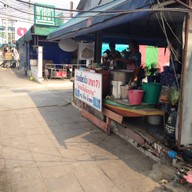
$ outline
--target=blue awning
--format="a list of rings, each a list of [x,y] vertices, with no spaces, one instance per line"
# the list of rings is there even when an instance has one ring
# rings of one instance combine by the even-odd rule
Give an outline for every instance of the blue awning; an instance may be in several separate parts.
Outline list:
[[[122,24],[133,21],[148,15],[149,14],[148,12],[126,13],[126,11],[134,10],[139,9],[146,8],[150,8],[151,6],[155,1],[155,0],[121,0],[115,0],[111,2],[103,5],[102,5],[90,10],[90,12],[84,12],[79,14],[55,31],[49,34],[48,37],[49,40],[57,40],[76,37],[97,31],[107,28]],[[117,11],[121,11],[123,12],[116,13],[114,12]]]

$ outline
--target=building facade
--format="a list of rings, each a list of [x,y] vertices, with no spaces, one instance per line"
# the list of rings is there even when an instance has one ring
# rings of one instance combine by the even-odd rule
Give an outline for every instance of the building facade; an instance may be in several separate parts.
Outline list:
[[[8,42],[11,43],[15,43],[15,25],[16,21],[14,20],[10,20],[7,22],[7,26]],[[0,44],[6,43],[6,21],[5,19],[1,19],[0,22]]]

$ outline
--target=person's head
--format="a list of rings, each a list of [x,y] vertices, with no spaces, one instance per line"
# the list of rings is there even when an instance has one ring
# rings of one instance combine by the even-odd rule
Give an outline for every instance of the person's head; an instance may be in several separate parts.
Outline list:
[[[132,51],[139,51],[139,46],[137,42],[133,40],[132,39],[129,43],[129,50]]]
[[[103,54],[104,57],[108,57],[110,53],[110,50],[108,49],[104,51]]]
[[[111,42],[110,41],[109,46],[110,50],[113,51],[115,50],[115,43]]]

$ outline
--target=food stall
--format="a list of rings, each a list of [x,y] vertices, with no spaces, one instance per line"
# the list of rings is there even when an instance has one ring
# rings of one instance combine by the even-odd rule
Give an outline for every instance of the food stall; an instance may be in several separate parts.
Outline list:
[[[121,120],[124,117],[129,117],[152,116],[157,115],[164,116],[164,111],[157,109],[155,105],[158,103],[161,90],[161,86],[160,83],[143,83],[142,88],[134,89],[128,88],[131,79],[133,75],[133,70],[111,70],[108,68],[103,69],[101,63],[100,67],[94,68],[81,68],[80,70],[76,70],[75,79],[75,97],[90,106],[94,108],[95,103],[93,102],[98,98],[94,95],[100,93],[99,101],[100,105],[96,110],[102,111],[102,107],[110,110],[116,113],[121,116]],[[88,76],[96,76],[100,79],[94,80],[92,79]],[[94,87],[99,87],[100,89],[92,91]],[[104,131],[110,132],[110,129]],[[145,91],[145,97],[143,98],[144,94]],[[80,86],[79,83],[83,83]],[[90,91],[91,95],[88,95]],[[144,99],[143,102],[142,104],[142,99]],[[151,95],[153,95],[151,100]],[[76,74],[80,73],[80,75]]]
[[[83,39],[91,42],[95,42],[94,51],[94,59],[93,63],[101,64],[101,46],[102,42],[108,42],[113,41],[116,43],[126,42],[131,39],[137,40],[140,45],[151,45],[164,48],[165,52],[169,49],[171,53],[170,62],[172,69],[161,71],[162,75],[169,77],[173,75],[176,80],[175,88],[171,91],[174,97],[165,89],[166,82],[160,86],[156,82],[154,90],[150,86],[148,81],[147,87],[144,81],[141,88],[144,92],[142,102],[135,105],[129,103],[118,93],[122,88],[122,79],[124,75],[128,79],[133,73],[125,69],[117,70],[106,70],[99,65],[84,69],[79,69],[80,78],[75,75],[75,81],[83,80],[80,90],[76,87],[75,92],[76,104],[80,106],[82,115],[104,130],[109,133],[111,128],[116,133],[131,143],[147,153],[150,151],[154,156],[160,158],[165,155],[166,148],[170,145],[165,142],[164,127],[166,126],[168,134],[173,134],[175,138],[174,143],[174,147],[182,147],[177,144],[181,142],[181,132],[182,128],[178,126],[179,142],[176,137],[176,127],[179,119],[184,118],[178,112],[178,101],[182,102],[178,94],[180,86],[179,76],[181,75],[174,65],[179,61],[179,68],[185,68],[185,62],[181,60],[183,44],[182,42],[184,29],[183,26],[186,14],[182,12],[167,11],[176,8],[184,6],[177,2],[166,2],[160,1],[158,4],[155,0],[150,2],[137,0],[131,1],[122,0],[109,3],[105,5],[99,6],[89,12],[89,17],[86,13],[82,13],[62,27],[54,33],[50,34],[48,38],[52,40],[58,40],[61,38],[75,38],[76,40]],[[163,121],[161,121],[160,130],[163,132],[161,140],[150,136],[145,131],[139,129],[139,125],[131,127],[131,118],[140,125],[144,123],[139,119],[134,119],[141,117],[145,120],[145,116],[154,117],[149,119],[150,121],[157,120],[157,116],[164,117],[160,119],[167,121],[165,126]],[[104,81],[100,79],[99,81],[103,83],[102,89],[91,92],[93,84],[88,84],[87,73],[91,76],[95,74],[99,76],[104,72],[108,73],[109,81]],[[97,101],[96,102],[100,101],[100,108],[95,109],[89,102]],[[93,95],[91,99],[79,91],[85,90]],[[103,91],[100,95],[99,99],[93,94],[99,91]],[[81,95],[85,98],[89,98],[86,102],[78,96]],[[151,103],[150,96],[157,99]],[[151,129],[153,131],[156,129],[154,124]],[[102,15],[103,11],[107,12],[107,15]],[[127,123],[125,126],[125,119],[129,118]],[[156,90],[157,88],[159,93],[155,96]],[[184,84],[181,89],[183,95]],[[141,11],[144,7],[146,11]],[[122,10],[126,11],[122,14]],[[126,99],[130,101],[131,98]],[[169,98],[175,98],[173,100]],[[139,10],[138,12],[134,10]]]

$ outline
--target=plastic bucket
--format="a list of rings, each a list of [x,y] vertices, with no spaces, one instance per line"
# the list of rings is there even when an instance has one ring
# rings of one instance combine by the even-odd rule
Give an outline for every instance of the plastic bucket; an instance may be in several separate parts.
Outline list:
[[[127,85],[122,85],[120,86],[121,92],[121,99],[127,99],[128,87]]]
[[[142,99],[144,94],[144,91],[142,90],[128,90],[128,100],[130,105],[140,105],[142,103]]]
[[[152,104],[156,104],[158,103],[161,90],[162,86],[160,83],[142,83],[142,90],[144,90],[145,91],[143,99],[143,103]]]

